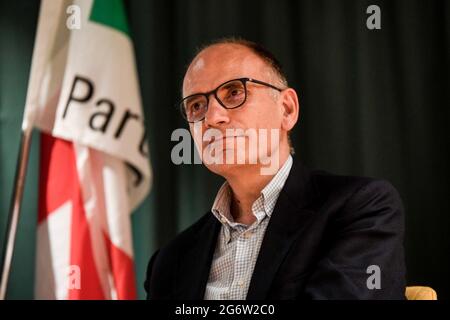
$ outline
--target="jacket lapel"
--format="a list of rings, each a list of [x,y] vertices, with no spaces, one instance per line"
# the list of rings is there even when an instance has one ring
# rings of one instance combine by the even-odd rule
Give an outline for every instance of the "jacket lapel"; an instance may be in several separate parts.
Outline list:
[[[308,203],[314,197],[314,191],[310,184],[310,172],[300,163],[294,161],[291,171],[279,196],[266,231],[260,250],[250,284],[247,296],[247,300],[258,300],[267,298],[270,287],[277,271],[295,238],[296,234],[301,230],[308,218],[312,216],[313,211],[309,210],[305,208]]]
[[[204,295],[216,244],[221,225],[211,212],[210,215],[197,233],[192,245],[186,252],[181,252],[178,262],[178,268],[176,286],[175,299],[179,298],[191,300],[202,300]]]
[[[310,173],[303,165],[295,160],[289,175],[277,201],[264,237],[250,284],[247,296],[247,300],[258,300],[266,298],[275,275],[297,234],[314,211],[305,208],[314,196],[314,192],[310,184]],[[205,222],[198,231],[189,249],[181,253],[179,258],[175,292],[175,299],[180,298],[191,300],[203,300],[214,252],[221,227],[220,223],[211,213]]]

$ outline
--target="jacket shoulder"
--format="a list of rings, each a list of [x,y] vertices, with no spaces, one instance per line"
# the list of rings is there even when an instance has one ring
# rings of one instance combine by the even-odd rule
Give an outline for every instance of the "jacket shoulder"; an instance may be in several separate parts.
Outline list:
[[[387,180],[372,177],[362,176],[343,175],[335,174],[321,170],[311,170],[311,179],[310,181],[314,189],[320,193],[320,194],[330,196],[335,195],[344,196],[342,195],[351,196],[363,192],[368,189],[373,193],[390,194],[398,197],[398,192],[394,186]]]
[[[146,279],[144,283],[144,287],[147,293],[147,298],[158,299],[165,299],[172,298],[176,271],[179,261],[179,257],[196,243],[198,234],[202,232],[206,228],[210,228],[213,224],[215,217],[209,212],[204,215],[192,225],[183,231],[167,244],[163,246],[152,255],[147,267]]]
[[[197,238],[198,234],[203,230],[213,224],[215,218],[211,212],[207,212],[191,225],[189,227],[178,234],[170,241],[159,249],[159,256],[166,256],[166,254],[172,256],[178,252],[182,252],[186,249],[190,247]]]

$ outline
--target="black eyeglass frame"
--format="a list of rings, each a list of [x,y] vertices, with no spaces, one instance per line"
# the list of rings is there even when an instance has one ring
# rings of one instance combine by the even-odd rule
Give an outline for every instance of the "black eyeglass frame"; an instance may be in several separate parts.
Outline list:
[[[201,120],[193,121],[189,121],[187,118],[186,111],[184,105],[185,100],[195,96],[204,96],[206,99],[206,109],[205,116],[209,106],[209,96],[214,93],[214,96],[221,106],[226,109],[235,109],[241,107],[246,102],[247,98],[247,87],[245,83],[250,82],[262,85],[276,90],[280,92],[284,90],[273,85],[262,81],[251,78],[243,77],[245,78],[240,78],[229,80],[221,84],[214,89],[208,92],[204,93],[196,93],[188,96],[182,99],[179,104],[179,108],[182,115],[185,120],[190,123],[194,123],[202,121],[206,118],[204,116]],[[222,87],[228,83],[234,82],[235,81],[241,81],[244,87],[245,95],[243,101],[239,105],[232,107],[227,107],[221,100],[217,95],[218,89]]]

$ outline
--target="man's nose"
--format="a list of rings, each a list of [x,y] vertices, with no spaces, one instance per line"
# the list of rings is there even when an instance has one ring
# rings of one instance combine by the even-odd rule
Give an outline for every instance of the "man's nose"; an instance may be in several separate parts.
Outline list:
[[[229,113],[228,109],[225,108],[219,103],[214,95],[211,95],[210,99],[209,100],[209,104],[208,109],[205,115],[205,119],[204,120],[206,127],[216,127],[229,123],[230,119],[229,118]]]

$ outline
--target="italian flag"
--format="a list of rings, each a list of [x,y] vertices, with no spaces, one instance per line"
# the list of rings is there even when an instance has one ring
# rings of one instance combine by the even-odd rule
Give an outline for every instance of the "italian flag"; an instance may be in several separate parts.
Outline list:
[[[151,182],[151,171],[133,48],[126,17],[121,0],[93,0],[65,1],[43,0],[41,5],[22,128],[24,132],[29,132],[34,128],[41,130],[41,147],[35,295],[37,299],[136,299],[136,288],[130,214],[148,194]]]

